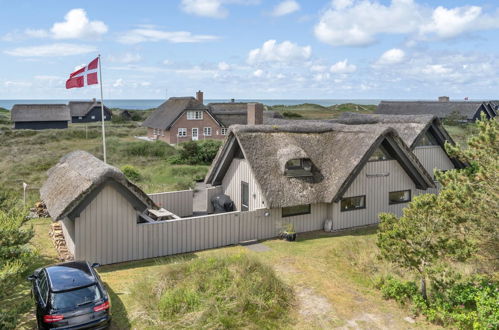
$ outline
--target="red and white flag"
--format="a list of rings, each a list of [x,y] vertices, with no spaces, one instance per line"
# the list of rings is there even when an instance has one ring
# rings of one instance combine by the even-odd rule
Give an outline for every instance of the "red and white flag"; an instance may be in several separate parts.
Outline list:
[[[88,85],[99,84],[97,71],[99,64],[99,56],[93,60],[86,66],[70,74],[69,78],[66,82],[66,89],[76,88],[80,88]]]

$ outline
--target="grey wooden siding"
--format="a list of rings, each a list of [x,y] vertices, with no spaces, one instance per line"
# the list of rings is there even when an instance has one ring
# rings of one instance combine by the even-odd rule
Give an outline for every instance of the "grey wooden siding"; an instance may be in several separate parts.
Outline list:
[[[422,147],[416,147],[413,152],[425,168],[429,174],[433,177],[435,169],[444,170],[454,169],[455,168],[453,164],[441,146],[426,146]],[[438,193],[440,189],[440,184],[436,183],[437,187],[424,190],[417,190],[417,194],[428,193]]]
[[[249,211],[266,207],[266,204],[261,190],[247,161],[243,159],[234,158],[222,181],[223,192],[232,198],[237,210],[240,210],[241,204],[241,180],[249,184]]]
[[[213,186],[215,187],[210,187],[206,189],[206,209],[209,214],[213,213],[214,211],[213,207],[211,203],[211,199],[216,196],[222,194],[223,192],[222,186]]]
[[[75,236],[75,228],[74,221],[70,219],[67,218],[61,221],[60,221],[67,247],[69,251],[74,257],[75,253],[75,244],[74,240]]]
[[[149,194],[149,197],[159,206],[181,217],[192,216],[193,212],[193,190],[183,190],[185,191],[163,192],[164,193]]]
[[[106,186],[75,220],[76,245],[75,258],[106,264],[169,255],[225,246],[252,239],[264,239],[277,236],[285,224],[293,223],[297,232],[311,231],[321,229],[327,213],[327,204],[312,205],[311,214],[281,218],[281,209],[262,209],[245,212],[234,212],[218,214],[153,223],[136,224],[137,211],[128,203],[126,199],[111,186]]]
[[[340,207],[340,202],[330,204],[331,209],[330,212],[333,222],[333,230],[336,230],[379,223],[378,213],[383,212],[388,212],[401,215],[403,209],[408,203],[389,205],[388,193],[392,191],[410,190],[413,197],[415,194],[416,188],[414,183],[396,160],[390,160],[388,161],[368,162],[347,190],[343,197],[351,197],[355,196],[366,195],[366,208],[363,209],[341,212]]]

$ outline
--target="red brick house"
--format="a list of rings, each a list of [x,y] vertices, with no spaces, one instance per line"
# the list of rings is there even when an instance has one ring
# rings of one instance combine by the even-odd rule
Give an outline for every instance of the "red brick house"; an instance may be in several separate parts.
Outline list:
[[[221,140],[225,138],[229,126],[233,124],[261,124],[268,118],[279,118],[280,114],[269,111],[263,111],[263,105],[259,103],[214,103],[206,105],[203,104],[203,92],[198,91],[195,97],[171,97],[161,105],[144,121],[143,125],[148,129],[147,136],[152,139],[160,140],[171,144],[175,144],[192,140],[217,139]]]

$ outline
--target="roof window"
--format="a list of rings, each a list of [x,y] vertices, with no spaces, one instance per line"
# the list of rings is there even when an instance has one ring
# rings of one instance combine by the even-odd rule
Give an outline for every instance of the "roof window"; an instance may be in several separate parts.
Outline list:
[[[312,176],[312,163],[310,159],[308,158],[299,158],[297,159],[292,159],[288,161],[287,162],[285,166],[285,172],[286,176],[291,177],[301,177]]]

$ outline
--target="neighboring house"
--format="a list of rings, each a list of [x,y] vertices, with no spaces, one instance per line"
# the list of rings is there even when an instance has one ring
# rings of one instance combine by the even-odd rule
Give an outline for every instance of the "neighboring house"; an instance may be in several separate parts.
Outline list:
[[[334,123],[300,121],[294,124],[274,125],[232,126],[229,135],[214,161],[204,182],[220,188],[220,192],[226,194],[233,200],[238,211],[251,211],[264,208],[284,221],[300,218],[311,223],[311,230],[321,229],[327,219],[332,220],[331,230],[335,230],[377,223],[379,212],[391,212],[399,215],[414,195],[434,186],[433,179],[393,128],[388,128],[382,125],[346,125]]]
[[[422,115],[427,114],[434,115],[441,119],[451,116],[459,120],[473,122],[480,118],[482,112],[489,118],[492,118],[496,116],[496,112],[490,108],[490,102],[458,101],[449,101],[449,99],[445,97],[441,97],[438,101],[381,101],[376,110],[376,114],[403,115]]]
[[[133,116],[132,115],[128,110],[124,110],[120,112],[119,115],[123,120],[127,121],[131,121]]]
[[[199,90],[195,97],[171,97],[161,105],[144,121],[143,126],[147,127],[148,131],[147,136],[152,139],[160,140],[170,144],[174,144],[194,140],[216,139],[221,140],[225,138],[230,125],[235,124],[262,124],[269,118],[280,117],[276,113],[263,110],[263,105],[259,103],[217,103],[206,105],[203,104],[203,93]]]
[[[72,123],[81,123],[96,122],[101,121],[102,115],[101,102],[94,99],[91,101],[70,101],[68,105],[70,110]],[[107,121],[111,120],[112,116],[111,110],[104,105],[104,120]]]
[[[15,104],[11,111],[11,120],[14,124],[14,129],[32,129],[36,130],[47,129],[63,129],[68,128],[68,123],[71,119],[68,107],[64,104]]]
[[[76,259],[86,258],[103,253],[109,260],[120,259],[120,255],[134,255],[133,246],[127,242],[137,238],[130,228],[136,225],[138,217],[149,209],[159,209],[149,196],[125,178],[125,175],[117,169],[104,163],[87,152],[81,151],[75,151],[63,157],[58,164],[49,170],[48,177],[40,191],[41,198],[45,203],[53,221],[61,220],[64,236],[69,250]],[[106,245],[115,235],[123,235],[122,240],[115,239],[113,245]],[[95,230],[103,222],[114,224],[109,227],[102,226],[100,230]],[[102,236],[109,239],[101,240]]]

